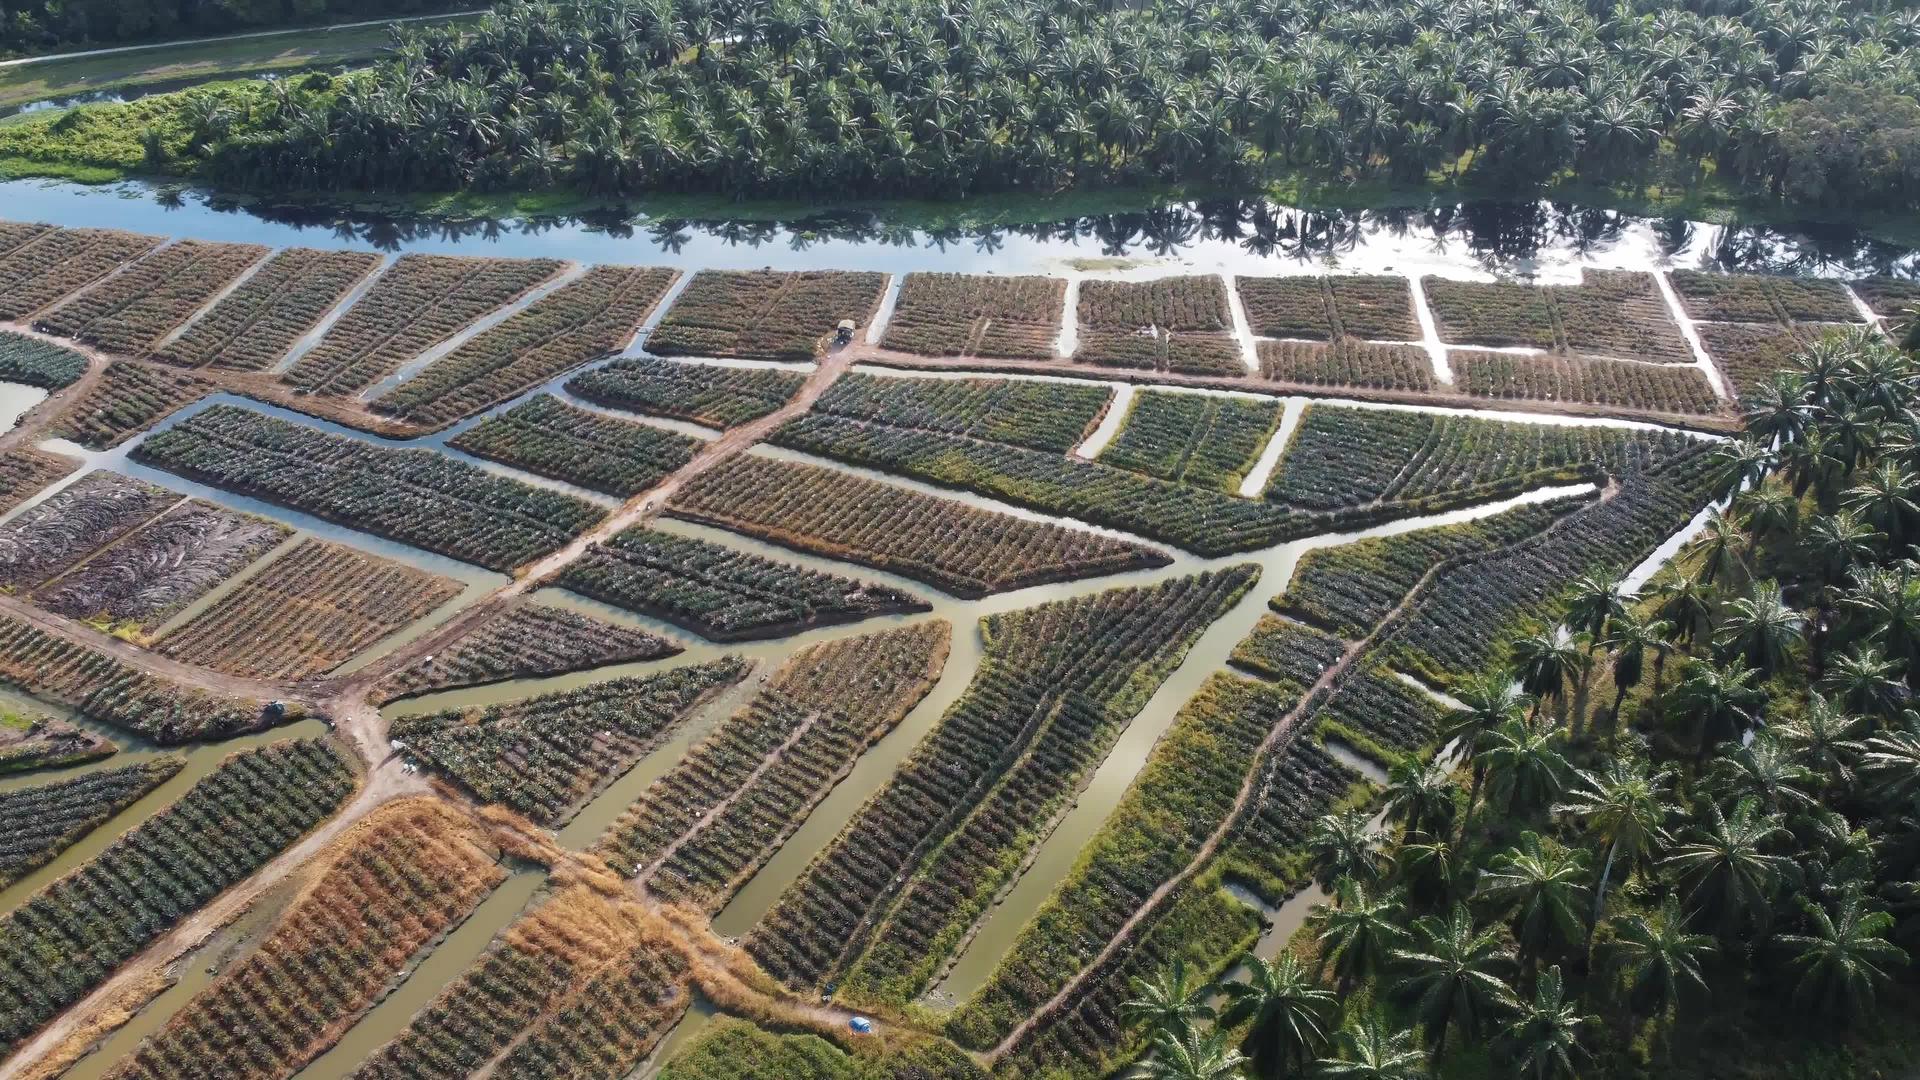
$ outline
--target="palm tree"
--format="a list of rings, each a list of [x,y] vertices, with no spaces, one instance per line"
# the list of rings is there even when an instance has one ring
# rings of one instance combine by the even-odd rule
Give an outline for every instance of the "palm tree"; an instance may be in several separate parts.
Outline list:
[[[1847,710],[1876,721],[1895,717],[1906,705],[1912,695],[1901,675],[1906,663],[1884,658],[1880,650],[1872,645],[1860,645],[1833,661],[1820,683],[1821,688],[1836,695]]]
[[[1797,1001],[1820,1008],[1845,1022],[1874,1015],[1876,990],[1891,978],[1890,969],[1907,965],[1908,953],[1884,939],[1894,920],[1884,911],[1865,909],[1863,899],[1855,893],[1844,898],[1833,912],[1808,904],[1805,911],[1813,924],[1811,934],[1780,936],[1781,945],[1796,952],[1788,964],[1801,974],[1793,992]]]
[[[1601,643],[1612,655],[1612,674],[1617,692],[1609,712],[1609,729],[1617,735],[1624,697],[1630,689],[1639,685],[1644,675],[1645,660],[1649,650],[1655,652],[1657,665],[1663,658],[1662,651],[1666,646],[1662,638],[1663,624],[1660,620],[1648,620],[1629,610],[1613,618],[1608,634]]]
[[[1367,816],[1357,809],[1322,816],[1316,820],[1307,837],[1307,846],[1317,869],[1317,878],[1325,886],[1346,877],[1372,885],[1380,880],[1384,857],[1376,846]]]
[[[1749,744],[1717,757],[1711,772],[1712,785],[1724,801],[1754,800],[1766,813],[1790,814],[1814,809],[1818,802],[1810,790],[1816,779],[1812,771],[1794,760],[1792,753],[1768,732],[1763,732]]]
[[[1426,916],[1415,922],[1416,948],[1395,953],[1395,961],[1408,972],[1397,985],[1398,991],[1413,1001],[1432,1045],[1433,1060],[1442,1060],[1448,1035],[1456,1026],[1468,1037],[1478,1033],[1497,1011],[1510,1006],[1514,998],[1504,976],[1513,968],[1513,956],[1496,931],[1478,929],[1464,905],[1454,905],[1446,918]]]
[[[1693,911],[1717,924],[1724,939],[1732,937],[1744,929],[1763,929],[1771,922],[1773,898],[1790,860],[1767,851],[1788,834],[1778,818],[1763,815],[1751,800],[1739,802],[1729,816],[1709,804],[1709,823],[1692,831],[1687,841],[1676,846],[1660,865],[1675,872]]]
[[[1696,723],[1699,732],[1696,750],[1696,757],[1702,761],[1713,744],[1724,739],[1735,738],[1760,724],[1760,710],[1766,695],[1753,685],[1756,672],[1736,665],[1718,666],[1704,662],[1690,663],[1685,677],[1669,696],[1668,709],[1673,716]]]
[[[1419,837],[1401,844],[1397,852],[1395,862],[1398,879],[1407,889],[1417,904],[1428,907],[1452,900],[1472,866],[1453,842],[1445,837]]]
[[[1567,999],[1560,969],[1556,964],[1541,976],[1531,1001],[1519,1003],[1519,1012],[1502,1033],[1498,1042],[1502,1057],[1510,1063],[1514,1075],[1532,1080],[1554,1080],[1575,1076],[1574,1059],[1583,1053],[1578,1041],[1582,1030],[1594,1023],[1594,1018],[1583,1014]]]
[[[1354,986],[1381,971],[1395,950],[1406,944],[1409,934],[1400,926],[1403,909],[1401,894],[1396,890],[1375,894],[1364,883],[1344,878],[1335,889],[1336,905],[1315,907],[1312,920],[1317,924],[1322,964],[1332,961],[1342,996]]]
[[[1656,586],[1654,595],[1658,598],[1658,615],[1669,625],[1673,641],[1689,645],[1711,626],[1712,606],[1712,591],[1701,582],[1687,578],[1675,577]],[[1656,669],[1656,683],[1660,673]]]
[[[1426,832],[1436,834],[1449,830],[1456,809],[1455,786],[1447,769],[1437,762],[1423,761],[1417,754],[1406,754],[1395,762],[1389,773],[1389,782],[1384,794],[1387,820],[1404,826],[1409,834]]]
[[[1137,1080],[1244,1080],[1243,1066],[1248,1060],[1237,1051],[1226,1046],[1224,1033],[1188,1031],[1178,1032],[1159,1030],[1153,1036],[1150,1053],[1127,1074]]]
[[[1417,1045],[1412,1031],[1386,1024],[1377,1017],[1368,1016],[1355,1027],[1344,1028],[1335,1035],[1339,1057],[1321,1059],[1316,1064],[1314,1075],[1329,1080],[1423,1080],[1430,1075],[1426,1067],[1426,1059]]]
[[[1523,721],[1510,721],[1487,737],[1484,754],[1494,798],[1509,815],[1525,815],[1549,806],[1563,791],[1571,769],[1561,751],[1564,741],[1561,731],[1542,724]]]
[[[1867,739],[1862,756],[1862,770],[1872,784],[1872,792],[1878,799],[1891,804],[1905,803],[1920,795],[1920,731],[1915,731],[1920,719],[1910,710],[1906,713],[1907,725]]]
[[[1245,981],[1230,981],[1222,988],[1228,1003],[1220,1015],[1220,1025],[1230,1028],[1252,1023],[1244,1047],[1251,1047],[1250,1058],[1258,1076],[1277,1076],[1303,1067],[1329,1039],[1328,1018],[1337,1013],[1337,998],[1318,984],[1291,954],[1284,953],[1272,963],[1248,952],[1240,961],[1248,973]]]
[[[1765,676],[1784,668],[1790,660],[1791,649],[1802,640],[1805,622],[1801,614],[1785,604],[1777,585],[1771,582],[1751,584],[1749,595],[1733,602],[1729,607],[1716,638],[1716,645],[1726,657],[1739,659]]]
[[[1556,814],[1567,814],[1580,819],[1584,836],[1604,850],[1587,940],[1589,946],[1604,909],[1607,892],[1617,861],[1627,876],[1649,867],[1657,847],[1670,842],[1663,826],[1672,809],[1669,796],[1673,776],[1669,770],[1652,770],[1645,762],[1629,758],[1614,758],[1599,773],[1578,772],[1569,801],[1553,808]]]
[[[1829,789],[1845,790],[1852,786],[1856,767],[1865,752],[1865,746],[1856,739],[1864,723],[1860,719],[1835,706],[1818,692],[1810,692],[1805,706],[1798,714],[1775,723],[1771,730],[1781,744],[1825,782]]]
[[[1516,847],[1496,855],[1480,880],[1477,897],[1493,909],[1509,914],[1521,957],[1529,973],[1535,960],[1557,946],[1569,947],[1586,940],[1587,930],[1581,913],[1590,891],[1584,880],[1588,874],[1584,852],[1543,841],[1536,833],[1526,832]]]
[[[1510,722],[1517,722],[1526,715],[1529,706],[1509,673],[1494,671],[1469,681],[1455,692],[1464,708],[1454,710],[1445,718],[1443,740],[1457,747],[1473,763],[1472,776],[1466,810],[1461,816],[1462,840],[1466,826],[1478,802],[1487,767],[1479,754],[1488,735]]]
[[[1604,581],[1592,575],[1581,575],[1569,587],[1568,608],[1565,621],[1571,630],[1586,634],[1590,640],[1598,640],[1604,637],[1611,623],[1628,609],[1618,582]]]
[[[1557,703],[1562,702],[1567,680],[1578,670],[1579,650],[1571,639],[1556,631],[1549,630],[1519,637],[1511,646],[1512,661],[1517,672],[1522,690],[1536,699],[1536,709],[1539,701],[1550,698]]]
[[[1215,1011],[1206,1001],[1208,986],[1191,978],[1183,958],[1177,957],[1155,982],[1135,977],[1131,980],[1132,998],[1121,1003],[1120,1014],[1123,1020],[1131,1024],[1145,1024],[1152,1032],[1184,1038],[1196,1021],[1213,1018]]]
[[[1917,489],[1914,475],[1895,462],[1883,461],[1867,471],[1863,479],[1841,495],[1844,508],[1898,545],[1915,535],[1916,524],[1920,522],[1920,506],[1911,494]]]
[[[1611,952],[1621,970],[1626,974],[1630,1006],[1641,1015],[1657,1016],[1682,1005],[1686,1000],[1705,1001],[1711,994],[1701,967],[1717,950],[1711,937],[1690,932],[1677,904],[1670,898],[1653,919],[1635,913],[1615,922]]]
[[[1687,557],[1697,558],[1700,564],[1698,580],[1702,585],[1711,585],[1724,573],[1732,569],[1746,573],[1745,553],[1749,545],[1748,537],[1735,519],[1720,511],[1716,511],[1709,516],[1702,532],[1687,545]]]

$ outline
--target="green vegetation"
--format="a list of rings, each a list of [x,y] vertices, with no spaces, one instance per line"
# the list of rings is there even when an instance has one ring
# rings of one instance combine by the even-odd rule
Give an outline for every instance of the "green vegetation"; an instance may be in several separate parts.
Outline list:
[[[8,885],[50,861],[76,841],[177,773],[184,761],[168,757],[0,794],[0,861],[0,887]]]
[[[773,1034],[745,1021],[722,1017],[659,1073],[661,1080],[755,1080],[762,1077],[779,1077],[785,1080],[984,1080],[986,1073],[950,1045],[936,1040],[915,1041],[906,1045],[864,1046],[851,1053],[814,1034]]]
[[[1302,12],[1233,2],[1201,21],[1173,4],[1110,12],[1043,0],[997,0],[948,25],[933,6],[902,0],[837,7],[813,27],[795,13],[769,18],[752,6],[538,4],[511,0],[465,36],[432,27],[408,32],[395,62],[270,103],[263,87],[213,108],[170,101],[110,120],[124,135],[23,125],[0,140],[0,151],[77,164],[97,140],[138,145],[154,129],[154,167],[203,173],[242,186],[421,191],[569,189],[597,193],[701,189],[741,194],[944,194],[1144,181],[1248,185],[1266,175],[1311,185],[1470,181],[1513,191],[1567,180],[1655,195],[1705,179],[1759,202],[1896,208],[1914,205],[1920,105],[1911,95],[1916,29],[1908,14],[1888,4],[1855,14],[1829,1],[1807,10],[1757,4],[1729,17],[1704,4],[1660,11],[1425,10],[1382,1]],[[443,96],[430,108],[398,90],[425,74]],[[902,46],[927,63],[910,73],[889,67]]]
[[[1369,837],[1358,813],[1326,817],[1306,845],[1333,895],[1276,961],[1246,960],[1216,1014],[1205,982],[1174,966],[1133,984],[1127,1012],[1153,1047],[1146,1075],[1182,1077],[1190,1049],[1214,1063],[1210,1077],[1292,1077],[1312,1063],[1327,1076],[1727,1077],[1862,1076],[1911,1072],[1920,1056],[1905,1028],[1916,1009],[1909,802],[1920,787],[1920,717],[1909,705],[1920,644],[1906,615],[1917,590],[1909,543],[1920,531],[1912,444],[1900,435],[1920,398],[1915,359],[1864,334],[1803,352],[1745,414],[1746,437],[1712,453],[1712,485],[1733,499],[1647,591],[1625,595],[1609,574],[1559,580],[1551,625],[1473,659],[1455,684],[1460,704],[1441,725],[1459,755],[1442,763],[1397,757],[1385,796],[1387,830]],[[1609,517],[1605,504],[1572,515],[1548,537]],[[1477,576],[1507,582],[1515,567],[1480,565]],[[1552,543],[1525,544],[1540,562],[1555,563]],[[1444,580],[1425,605],[1445,610]]]

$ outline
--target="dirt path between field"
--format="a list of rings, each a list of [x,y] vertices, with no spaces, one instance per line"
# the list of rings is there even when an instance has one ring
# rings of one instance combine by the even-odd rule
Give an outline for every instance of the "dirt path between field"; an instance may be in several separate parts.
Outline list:
[[[789,420],[809,410],[828,387],[858,361],[859,350],[850,348],[824,357],[793,397],[777,411],[708,440],[689,462],[651,488],[627,500],[594,527],[556,551],[514,571],[513,580],[462,610],[448,621],[356,671],[351,679],[334,687],[339,695],[362,697],[377,681],[425,656],[435,654],[497,612],[502,604],[542,587],[595,544],[606,541],[622,531],[657,515],[688,480],[751,448]]]

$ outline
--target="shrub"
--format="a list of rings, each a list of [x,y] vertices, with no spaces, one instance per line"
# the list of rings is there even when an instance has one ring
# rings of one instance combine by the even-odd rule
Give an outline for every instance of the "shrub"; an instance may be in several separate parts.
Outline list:
[[[1213,395],[1144,391],[1134,394],[1131,407],[1117,436],[1100,452],[1101,463],[1164,479],[1234,494],[1277,430],[1281,414],[1281,403],[1276,399],[1251,400]]]
[[[276,253],[263,267],[214,305],[175,340],[157,349],[154,359],[190,369],[209,366],[244,371],[263,371],[275,365],[382,261],[373,252],[325,251],[307,248],[289,248]]]
[[[677,433],[571,406],[551,394],[538,396],[507,411],[487,418],[450,441],[449,446],[467,453],[611,495],[630,497],[653,487],[691,461],[701,442]]]
[[[159,341],[201,309],[250,266],[266,255],[268,249],[258,245],[208,243],[184,240],[167,245],[39,318],[35,326],[47,332],[93,344],[106,350],[131,355],[146,355]]]
[[[864,326],[877,311],[888,276],[880,273],[835,271],[729,271],[707,270],[698,272],[645,342],[648,352],[660,355],[684,355],[779,360],[810,360],[820,355],[842,318]]]
[[[49,390],[58,390],[70,385],[87,372],[88,359],[77,351],[24,334],[0,330],[0,380],[28,385]]]
[[[602,620],[563,608],[516,599],[505,609],[474,626],[432,656],[423,658],[385,677],[368,696],[376,702],[442,690],[669,657],[683,651],[677,642],[643,630]]]
[[[906,276],[882,342],[886,348],[930,356],[955,357],[973,356],[1045,360],[1054,358],[1066,283],[1064,278],[1029,276],[1006,277],[949,273],[913,273]]]
[[[731,428],[772,413],[786,403],[806,380],[800,374],[775,369],[727,367],[691,362],[624,357],[598,369],[577,375],[565,384],[568,391],[584,399],[608,407],[681,419],[717,428]]]
[[[1350,387],[1427,392],[1435,388],[1432,361],[1422,346],[1375,344],[1344,337],[1330,344],[1292,341],[1261,341],[1256,344],[1262,377],[1271,381],[1329,387]]]
[[[71,404],[55,422],[49,434],[68,438],[90,449],[105,450],[150,427],[178,409],[214,392],[218,387],[206,379],[129,360],[116,360],[107,366],[100,382]]]
[[[162,757],[134,764],[0,793],[0,887],[8,886],[49,862],[75,842],[176,774],[185,762],[178,757]]]
[[[162,238],[102,229],[48,229],[0,256],[0,318],[20,321],[75,293],[158,246]]]

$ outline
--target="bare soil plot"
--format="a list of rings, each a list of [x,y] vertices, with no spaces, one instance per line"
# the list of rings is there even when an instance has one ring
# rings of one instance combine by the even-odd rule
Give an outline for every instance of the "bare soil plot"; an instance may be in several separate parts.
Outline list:
[[[430,427],[446,424],[496,405],[585,363],[623,350],[678,276],[678,271],[659,268],[599,266],[468,341],[372,403],[373,410]]]
[[[510,303],[559,272],[561,263],[546,259],[503,259],[415,254],[400,257],[285,375],[283,381],[304,392],[343,395],[357,393],[387,377],[406,362],[491,312]]]
[[[972,275],[952,273],[915,273],[906,275],[882,342],[886,348],[928,356],[1053,359],[1060,325],[1066,281],[1058,277]]]
[[[237,675],[282,679],[302,678],[328,671],[459,594],[458,582],[331,543],[309,538],[192,619],[163,637],[158,648],[177,659]]]
[[[178,409],[218,390],[214,382],[192,375],[130,360],[115,360],[105,370],[99,383],[70,405],[55,423],[52,432],[94,450],[110,448],[155,424]]]
[[[1183,276],[1143,282],[1089,281],[1081,284],[1077,308],[1079,344],[1073,357],[1076,363],[1204,375],[1245,375],[1239,340],[1234,336],[1225,283],[1219,276]]]
[[[422,658],[383,679],[370,694],[371,700],[386,701],[441,690],[668,657],[683,651],[679,642],[638,628],[612,623],[570,610],[518,598],[447,645],[440,653]]]
[[[262,268],[204,314],[176,340],[160,349],[153,358],[174,365],[193,368],[208,367],[257,372],[272,367],[381,261],[377,253],[292,248],[276,253]]]
[[[163,238],[110,230],[92,229],[56,229],[44,233],[0,257],[0,318],[18,321],[61,300],[149,252],[161,243]]]
[[[46,332],[92,344],[110,352],[143,356],[270,250],[260,245],[212,243],[184,240],[160,248],[113,277],[71,299],[38,319],[35,325]]]
[[[182,500],[182,496],[151,484],[101,470],[91,474],[0,526],[0,585],[15,590],[35,588],[86,557],[89,553],[138,528]]]
[[[188,499],[39,589],[34,601],[46,609],[76,618],[113,624],[115,629],[149,633],[290,535],[292,530],[278,523],[197,500]]]
[[[837,271],[702,271],[697,273],[646,341],[646,351],[660,355],[684,355],[780,360],[809,360],[820,356],[840,320],[849,319],[863,327],[876,312],[888,279],[881,273]]]

